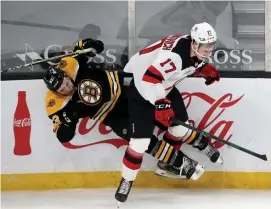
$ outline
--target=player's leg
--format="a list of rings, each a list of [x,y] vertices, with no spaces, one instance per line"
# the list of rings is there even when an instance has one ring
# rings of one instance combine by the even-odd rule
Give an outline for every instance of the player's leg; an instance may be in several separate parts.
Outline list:
[[[185,154],[180,150],[177,150],[174,146],[163,140],[158,140],[158,138],[157,137],[153,135],[147,151],[145,152],[156,158],[159,160],[158,165],[159,169],[156,170],[156,174],[163,176],[178,178],[182,178],[195,180],[199,179],[204,172],[204,168],[202,166],[198,164],[198,162],[192,159]]]
[[[222,163],[222,158],[219,151],[215,148],[212,146],[207,137],[204,136],[200,137],[200,135],[196,132],[181,125],[176,124],[172,124],[172,126],[168,128],[164,136],[164,140],[175,146],[177,146],[183,143],[184,143],[188,144],[197,149],[203,153],[209,158],[211,162],[216,163]],[[187,123],[188,125],[188,115],[185,106],[184,102],[179,92],[176,88],[173,88],[171,92],[168,94],[168,98],[171,100],[173,109],[174,109],[175,115],[177,119]]]
[[[168,176],[177,178],[181,178],[197,180],[203,174],[204,170],[202,166],[198,165],[198,162],[190,158],[181,151],[178,150],[174,147],[168,143],[164,141],[159,141],[157,137],[153,135],[150,143],[146,152],[148,154],[162,161],[158,164],[159,168],[156,172],[160,175],[165,174],[162,176]],[[127,97],[124,95],[123,97],[121,96],[115,107],[105,120],[104,124],[112,128],[115,133],[122,138],[130,142],[130,131],[128,128],[128,106]]]
[[[159,141],[157,137],[153,135],[150,143],[146,152],[148,154],[162,161],[158,163],[159,169],[157,169],[156,174],[177,178],[181,178],[197,180],[204,172],[203,167],[198,164],[198,162],[190,158],[181,151],[177,149],[168,143],[164,141]],[[108,116],[104,122],[104,124],[112,128],[115,133],[122,138],[130,142],[130,131],[128,128],[128,115],[126,109],[128,109],[128,105],[125,97],[120,97],[119,101],[116,105],[114,109]]]
[[[129,116],[128,109],[128,99],[126,95],[126,89],[128,87],[122,87],[122,92],[117,102],[114,107],[111,111],[107,116],[103,122],[103,124],[110,127],[113,131],[116,134],[120,137],[129,142],[130,138],[128,127]]]
[[[140,169],[143,160],[143,156],[145,152],[148,148],[153,131],[154,111],[154,106],[143,98],[139,93],[135,87],[133,82],[131,82],[129,91],[128,100],[128,109],[129,115],[128,130],[130,134],[130,141],[123,158],[122,173],[122,178],[119,186],[116,192],[115,197],[119,202],[125,202],[128,196],[133,183]]]

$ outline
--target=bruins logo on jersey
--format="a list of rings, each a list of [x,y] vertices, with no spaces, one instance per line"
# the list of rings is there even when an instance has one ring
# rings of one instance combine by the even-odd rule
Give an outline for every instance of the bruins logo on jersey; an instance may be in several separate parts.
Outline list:
[[[102,97],[101,98],[102,90],[100,84],[93,80],[87,79],[83,80],[78,84],[78,93],[80,98],[83,103],[90,106],[94,106],[98,104],[101,101]]]

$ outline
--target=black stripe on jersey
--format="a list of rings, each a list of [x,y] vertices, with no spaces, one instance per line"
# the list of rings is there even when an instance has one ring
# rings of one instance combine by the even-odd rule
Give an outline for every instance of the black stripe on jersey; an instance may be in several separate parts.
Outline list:
[[[147,70],[144,76],[146,75],[152,77],[156,79],[160,82],[162,82],[163,79],[157,75],[152,73],[150,70]]]
[[[159,83],[163,83],[162,82],[164,79],[163,75],[153,66],[150,66],[145,73],[142,79],[144,81],[155,84]]]

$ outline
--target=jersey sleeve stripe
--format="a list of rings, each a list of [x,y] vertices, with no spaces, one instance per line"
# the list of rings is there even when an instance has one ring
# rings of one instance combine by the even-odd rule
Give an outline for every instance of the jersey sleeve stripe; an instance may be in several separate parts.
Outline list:
[[[102,122],[108,114],[114,107],[121,93],[121,89],[119,81],[118,73],[116,72],[108,72],[108,76],[109,82],[112,84],[110,85],[111,89],[112,97],[110,101],[106,103],[105,104],[107,105],[103,105],[101,109],[95,114],[94,119],[100,121],[98,122]]]
[[[148,82],[155,84],[159,83],[163,83],[162,82],[164,79],[163,75],[153,66],[150,66],[146,72],[145,73],[142,80]]]
[[[161,47],[162,47],[163,44],[167,37],[164,38],[157,44],[151,46],[140,51],[139,54],[140,55],[149,53]]]
[[[161,72],[158,70],[152,65],[148,68],[147,72],[148,71],[152,73],[152,74],[157,76],[158,77],[162,80],[165,80]]]
[[[161,83],[161,81],[151,76],[145,75],[144,75],[142,80],[146,82],[156,84]]]

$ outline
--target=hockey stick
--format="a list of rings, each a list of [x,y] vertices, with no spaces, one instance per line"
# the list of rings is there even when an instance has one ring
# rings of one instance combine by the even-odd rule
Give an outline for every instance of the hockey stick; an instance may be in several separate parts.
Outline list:
[[[175,118],[174,117],[173,121],[178,124],[183,126],[194,131],[195,131],[201,135],[208,136],[224,144],[226,144],[234,148],[242,151],[246,153],[261,159],[265,161],[267,161],[267,156],[264,154],[259,154],[235,144],[224,140],[218,137],[204,131],[199,130],[199,129],[185,123]]]
[[[40,63],[49,61],[60,58],[82,54],[89,53],[89,52],[93,54],[93,57],[96,53],[96,50],[92,48],[87,48],[89,49],[79,50],[78,50],[75,52],[70,53],[66,54],[53,57],[46,59],[41,60],[31,63],[26,64],[13,67],[9,68],[6,69],[1,71],[1,73],[5,73],[11,71],[18,70],[22,68],[35,65]]]

